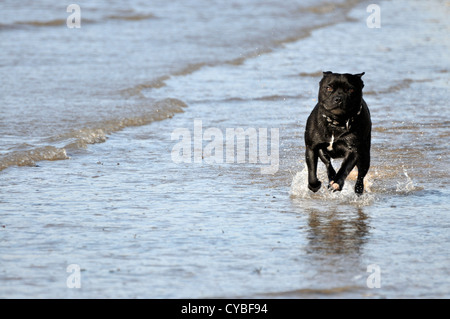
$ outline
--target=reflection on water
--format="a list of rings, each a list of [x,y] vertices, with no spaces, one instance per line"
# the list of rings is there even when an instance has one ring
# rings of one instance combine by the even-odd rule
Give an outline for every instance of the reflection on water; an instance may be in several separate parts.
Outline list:
[[[329,210],[323,210],[312,208],[305,208],[308,215],[308,224],[309,228],[307,238],[308,240],[307,253],[332,254],[344,255],[346,254],[359,253],[368,239],[369,228],[368,224],[368,217],[361,208],[357,208],[350,214],[347,206],[347,211],[344,212],[343,209],[333,208]]]

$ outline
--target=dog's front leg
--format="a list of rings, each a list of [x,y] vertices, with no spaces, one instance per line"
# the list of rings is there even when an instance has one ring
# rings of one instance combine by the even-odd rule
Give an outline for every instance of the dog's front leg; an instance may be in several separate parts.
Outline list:
[[[329,181],[330,182],[335,179],[336,173],[331,163],[331,159],[330,156],[321,149],[319,149],[318,154],[320,158],[325,165],[327,170],[327,173]]]
[[[308,186],[311,191],[316,192],[320,189],[322,183],[318,180],[317,175],[318,154],[317,150],[312,149],[311,147],[307,146],[306,148],[305,157],[308,169]]]
[[[357,162],[358,158],[358,156],[356,152],[348,152],[344,158],[342,164],[333,181],[332,182],[331,180],[329,185],[333,191],[341,191],[343,188],[344,182],[348,175],[355,166]]]

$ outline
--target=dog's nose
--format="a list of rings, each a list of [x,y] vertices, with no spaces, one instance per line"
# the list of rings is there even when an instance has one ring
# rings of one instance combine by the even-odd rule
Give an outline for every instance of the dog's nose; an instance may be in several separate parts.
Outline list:
[[[335,96],[334,102],[337,104],[341,104],[342,102],[342,97],[341,96],[337,96],[336,98]]]

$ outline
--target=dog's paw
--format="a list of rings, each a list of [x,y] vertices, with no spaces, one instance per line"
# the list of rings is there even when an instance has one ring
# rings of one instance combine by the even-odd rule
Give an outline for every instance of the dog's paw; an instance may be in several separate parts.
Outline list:
[[[360,196],[362,195],[364,190],[364,186],[363,182],[357,181],[355,185],[355,191],[356,195]]]
[[[341,191],[342,187],[342,186],[337,183],[333,181],[330,181],[329,186],[328,184],[328,188],[334,192],[337,191]]]
[[[319,180],[318,182],[313,184],[309,183],[308,186],[308,187],[311,191],[316,192],[321,188],[321,183]]]

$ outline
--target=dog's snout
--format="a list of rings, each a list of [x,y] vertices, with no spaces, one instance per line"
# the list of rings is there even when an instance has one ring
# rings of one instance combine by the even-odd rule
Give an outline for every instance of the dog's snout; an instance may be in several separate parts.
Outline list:
[[[341,96],[337,96],[334,98],[334,102],[337,104],[341,104],[343,100]]]

